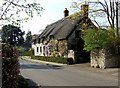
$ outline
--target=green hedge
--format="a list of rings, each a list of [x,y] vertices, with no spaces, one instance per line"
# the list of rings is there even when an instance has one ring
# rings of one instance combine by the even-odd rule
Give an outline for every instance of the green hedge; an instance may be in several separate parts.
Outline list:
[[[31,59],[41,60],[46,61],[59,63],[68,64],[72,64],[73,62],[71,58],[58,57],[54,57],[44,56],[34,56],[33,53],[33,48],[32,50],[26,51],[25,51],[20,55],[25,56],[31,56]]]
[[[22,56],[32,56],[33,55],[33,51],[35,50],[32,49],[28,51],[29,50],[27,50],[21,53]]]
[[[58,63],[69,64],[68,59],[70,58],[58,57],[54,57],[42,56],[31,56],[31,59],[41,60],[45,61],[54,62]]]
[[[18,58],[19,54],[16,48],[10,45],[5,44],[1,44],[2,50],[2,88],[17,88],[18,84],[18,76],[20,71],[19,70],[19,63]]]

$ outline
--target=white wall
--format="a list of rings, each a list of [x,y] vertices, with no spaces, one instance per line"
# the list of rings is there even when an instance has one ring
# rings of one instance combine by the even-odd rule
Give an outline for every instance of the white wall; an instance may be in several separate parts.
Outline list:
[[[43,48],[44,46],[41,42],[40,44],[36,43],[35,46],[33,43],[32,46],[33,50],[34,48],[34,52],[35,56],[44,56],[43,53]],[[42,48],[42,52],[40,52],[40,46]],[[37,50],[37,46],[38,48],[38,53]]]

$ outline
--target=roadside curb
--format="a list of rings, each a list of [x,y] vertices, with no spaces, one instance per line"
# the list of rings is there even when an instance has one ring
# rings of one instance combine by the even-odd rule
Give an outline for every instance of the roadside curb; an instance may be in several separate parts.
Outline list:
[[[50,62],[38,60],[29,59],[27,58],[28,59],[24,58],[22,59],[25,60],[33,62],[40,63],[46,65],[53,65],[64,66],[68,64],[64,64],[58,63]]]

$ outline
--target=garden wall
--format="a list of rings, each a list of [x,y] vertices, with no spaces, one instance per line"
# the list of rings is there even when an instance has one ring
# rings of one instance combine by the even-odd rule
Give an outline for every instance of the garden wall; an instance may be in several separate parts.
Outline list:
[[[105,68],[114,67],[118,67],[120,62],[120,55],[116,55],[110,54],[107,50],[103,49],[97,49],[93,51],[91,51],[90,60],[91,58],[91,67],[97,67],[95,68],[99,67],[104,69]]]
[[[74,63],[75,63],[76,59],[75,61],[75,52],[72,50],[68,50],[68,58],[72,58]]]

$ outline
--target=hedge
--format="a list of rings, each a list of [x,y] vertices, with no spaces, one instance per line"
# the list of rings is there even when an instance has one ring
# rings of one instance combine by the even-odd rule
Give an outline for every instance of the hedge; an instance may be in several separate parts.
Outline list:
[[[22,56],[32,56],[33,54],[33,49],[31,50],[27,50],[21,53]]]
[[[18,59],[19,53],[18,53],[16,48],[10,45],[4,44],[2,44],[2,88],[17,88],[18,86],[18,76],[20,71],[19,70],[19,63]]]
[[[72,62],[69,62],[69,58],[70,60],[71,58],[57,57],[53,57],[43,56],[31,56],[31,59],[41,60],[46,61],[59,63],[68,64],[72,64]]]
[[[41,60],[46,61],[59,63],[68,64],[72,64],[73,63],[73,59],[71,58],[57,57],[43,56],[34,56],[33,53],[33,48],[32,50],[26,51],[25,50],[22,54],[22,56],[31,56],[31,59]]]

